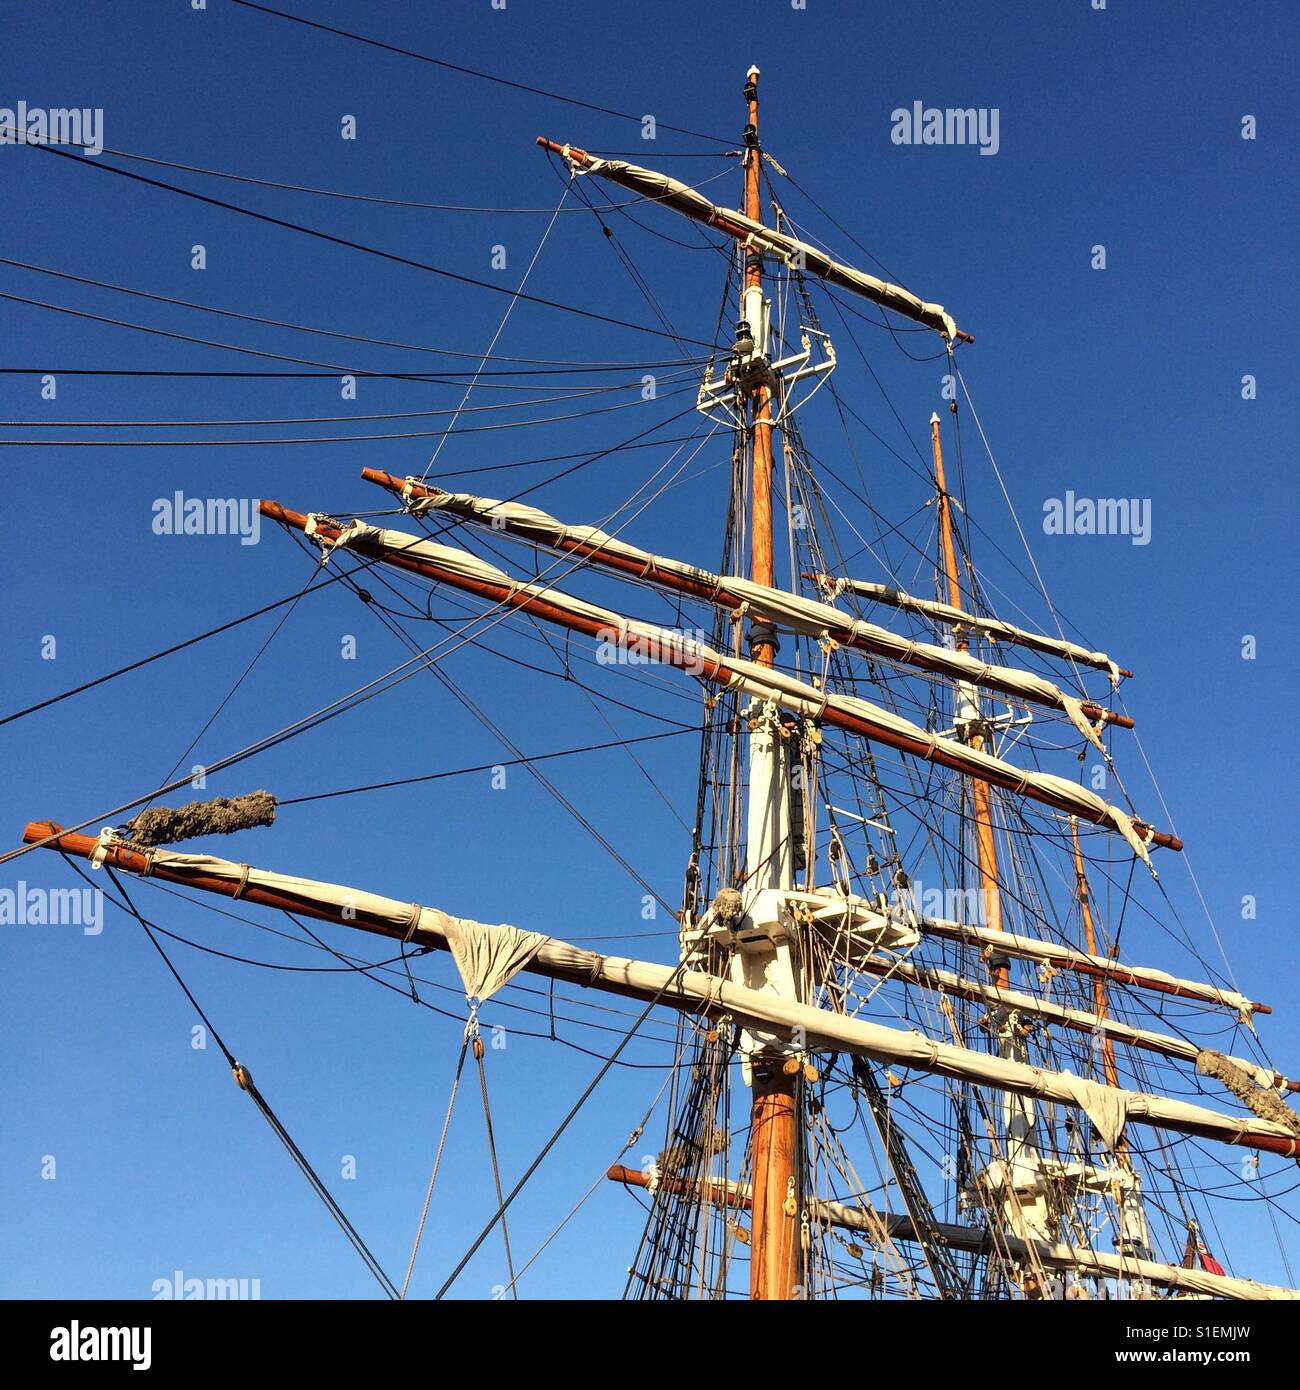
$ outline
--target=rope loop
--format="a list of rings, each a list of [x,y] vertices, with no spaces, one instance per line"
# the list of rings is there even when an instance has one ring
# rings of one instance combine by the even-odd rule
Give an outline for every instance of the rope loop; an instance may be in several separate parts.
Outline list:
[[[403,945],[409,945],[420,925],[423,907],[418,903],[411,903],[411,915],[403,939]]]

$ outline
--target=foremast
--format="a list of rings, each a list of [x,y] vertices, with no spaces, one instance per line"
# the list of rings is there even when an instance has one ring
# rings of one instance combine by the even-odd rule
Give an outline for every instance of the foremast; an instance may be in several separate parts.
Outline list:
[[[745,1056],[745,1073],[751,1085],[752,1205],[750,1296],[759,1300],[790,1300],[796,1295],[798,1187],[795,1164],[799,1079],[798,1061],[765,1042]],[[752,246],[744,248],[744,283],[734,362],[738,389],[747,391],[746,453],[750,461],[749,566],[752,582],[775,589],[772,489],[774,437],[769,359],[770,312],[764,293],[761,251]],[[773,702],[754,699],[744,712],[749,730],[745,876],[742,897],[751,921],[767,915],[757,910],[765,892],[794,888],[788,765],[780,712]],[[793,942],[745,932],[732,959],[733,979],[799,1001],[801,973]],[[758,92],[759,68],[750,67],[744,90],[748,119],[744,134],[744,200],[746,217],[762,222]],[[750,658],[763,667],[773,668],[778,644],[773,624],[760,614],[749,621]]]

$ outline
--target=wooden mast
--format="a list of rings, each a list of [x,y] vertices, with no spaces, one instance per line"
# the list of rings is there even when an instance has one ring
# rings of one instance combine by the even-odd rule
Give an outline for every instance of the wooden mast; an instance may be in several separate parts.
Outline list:
[[[1076,819],[1071,817],[1071,828],[1074,868],[1087,953],[1094,956],[1099,954],[1091,903],[1090,892],[1083,861]],[[1103,1028],[1101,1043],[1104,1076],[1107,1085],[1118,1088],[1119,1082],[1113,1042]],[[1096,976],[1093,985],[1095,1015],[1104,1022],[1108,1014],[1108,992],[1105,978]],[[1127,1145],[1123,1144],[1124,1154],[1127,1155]]]
[[[987,784],[973,786],[976,827],[977,856],[985,913],[984,926],[992,930],[1002,931],[1002,918],[996,845],[994,840],[990,792]],[[940,435],[940,418],[936,412],[931,418],[932,453],[938,492],[937,500],[939,528],[950,606],[964,608],[961,591],[951,517],[951,500],[947,491]],[[978,751],[984,751],[984,737],[977,727],[973,724],[957,731],[963,741]],[[1000,988],[1008,988],[1010,982],[1009,963],[991,965],[990,973],[993,983]],[[969,640],[959,629],[955,638],[956,649],[963,653],[969,650]]]
[[[789,1208],[795,1196],[796,1075],[788,1074],[780,1057],[754,1058],[751,1118],[752,1172],[751,1299],[788,1300],[795,1296],[797,1222]],[[774,588],[772,495],[773,437],[770,387],[761,381],[750,393],[749,451],[751,460],[750,577],[755,582]],[[758,68],[750,67],[745,88],[748,122],[745,134],[745,214],[761,222],[761,153],[758,141]],[[760,354],[767,354],[761,251],[751,247],[746,250],[742,315]],[[752,641],[752,659],[765,666],[774,666],[775,636],[762,618]],[[757,792],[751,779],[750,796]]]
[[[976,850],[986,928],[1001,932],[1003,919],[990,787],[986,784],[972,787],[976,838]],[[1032,1174],[1036,1166],[1033,1103],[1023,1098],[1005,1097],[1003,1103],[1006,1181],[1014,1188],[1019,1173],[1026,1169]],[[951,498],[947,489],[940,435],[940,416],[933,412],[930,420],[940,533],[950,606],[964,609],[953,530]],[[961,682],[956,688],[954,721],[958,737],[977,751],[984,751],[978,688]],[[992,1011],[998,1055],[1019,1061],[1026,1061],[1021,1023],[1014,1009],[1003,1007]],[[1010,991],[1010,957],[999,952],[989,957],[988,972],[994,991]],[[969,639],[959,627],[953,637],[958,652],[969,650]],[[1033,1297],[1042,1296],[1036,1280],[1025,1281],[1026,1292]],[[1012,1226],[1024,1220],[1017,1203]]]

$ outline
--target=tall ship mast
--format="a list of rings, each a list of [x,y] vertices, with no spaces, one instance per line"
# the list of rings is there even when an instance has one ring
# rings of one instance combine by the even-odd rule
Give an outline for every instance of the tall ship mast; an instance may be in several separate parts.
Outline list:
[[[601,188],[632,196],[648,225],[691,223],[728,254],[720,332],[691,389],[727,476],[717,561],[635,545],[636,503],[614,518],[558,517],[530,502],[440,487],[436,477],[363,470],[378,500],[370,521],[312,511],[313,497],[261,501],[260,512],[384,615],[379,593],[455,598],[470,615],[454,644],[485,642],[498,627],[520,626],[596,661],[609,680],[653,674],[692,698],[699,773],[676,874],[675,955],[665,960],[607,955],[527,922],[489,925],[466,903],[417,902],[252,861],[275,802],[265,793],[174,809],[151,804],[185,784],[163,786],[111,826],[30,821],[23,842],[102,873],[111,900],[149,926],[139,898],[147,885],[238,904],[240,913],[279,914],[398,944],[388,977],[416,993],[409,962],[425,957],[466,999],[450,1101],[405,1275],[389,1274],[322,1191],[389,1297],[443,1296],[485,1241],[502,1247],[504,1297],[526,1294],[530,1260],[509,1232],[537,1165],[512,1173],[497,1163],[484,1032],[493,1009],[527,978],[634,1011],[593,1086],[651,1019],[672,1053],[657,1102],[610,1159],[600,1192],[645,1207],[643,1233],[609,1292],[632,1300],[829,1299],[1040,1300],[1058,1298],[1296,1299],[1296,1290],[1228,1271],[1207,1240],[1209,1199],[1198,1156],[1283,1166],[1300,1156],[1300,1117],[1288,1097],[1300,1087],[1270,1061],[1256,1026],[1271,1008],[1215,974],[1177,975],[1122,949],[1125,914],[1161,910],[1165,868],[1184,848],[1162,809],[1130,804],[1119,769],[1131,761],[1120,657],[1033,626],[983,582],[961,489],[978,424],[959,367],[973,337],[946,307],[840,259],[801,231],[782,205],[787,172],[762,144],[758,67],[745,74],[736,207],[667,174],[542,136],[537,143],[599,215]],[[848,343],[818,315],[829,301],[850,338],[853,315],[931,342],[943,378],[913,503],[929,529],[895,568],[883,539],[864,538],[825,486],[828,467],[802,428],[816,410],[845,418],[838,382]],[[493,1178],[478,1242],[438,1276],[416,1264],[423,1232],[439,1222],[438,1164],[463,1073],[479,1074]],[[214,832],[240,835],[231,858],[167,846]],[[235,1082],[279,1126],[244,1059],[230,1054]],[[435,667],[442,651],[418,640],[409,667]],[[636,616],[667,602],[680,622]],[[622,602],[581,596],[587,580]]]

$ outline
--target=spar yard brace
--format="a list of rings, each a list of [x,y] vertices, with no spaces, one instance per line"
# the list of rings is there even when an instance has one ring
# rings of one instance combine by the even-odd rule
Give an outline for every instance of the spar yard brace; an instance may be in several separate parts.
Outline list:
[[[948,355],[973,340],[946,308],[841,261],[797,232],[769,187],[779,226],[763,222],[765,160],[758,132],[758,69],[746,74],[742,207],[732,210],[670,176],[539,137],[575,179],[607,181],[734,243],[735,339],[702,378],[698,409],[733,428],[729,540],[717,572],[630,542],[613,525],[561,520],[546,510],[367,468],[362,476],[398,499],[415,529],[399,531],[262,501],[261,513],[320,546],[322,564],[390,569],[460,594],[472,611],[534,620],[684,674],[702,686],[705,749],[674,964],[601,954],[519,925],[489,925],[432,907],[150,843],[223,828],[228,815],[190,806],[88,836],[34,821],[24,841],[122,872],[452,954],[470,1005],[469,1046],[480,1008],[523,973],[676,1011],[696,1023],[665,1143],[653,1166],[610,1168],[609,1179],[652,1195],[645,1236],[628,1277],[628,1297],[722,1298],[731,1269],[746,1262],[750,1297],[782,1300],[863,1290],[874,1297],[1085,1297],[1087,1281],[1120,1282],[1140,1296],[1294,1300],[1297,1291],[1226,1275],[1196,1236],[1155,1229],[1171,1193],[1185,1202],[1178,1152],[1190,1139],[1287,1160],[1300,1156],[1300,1121],[1283,1097],[1300,1086],[1267,1063],[1197,1042],[1187,1020],[1202,1010],[1246,1052],[1267,1006],[1226,983],[1122,960],[1089,881],[1118,863],[1130,870],[1182,841],[1079,779],[1077,762],[1094,756],[1112,771],[1111,746],[1134,722],[1109,706],[1127,670],[1106,652],[993,616],[966,547],[959,500],[948,487],[940,416],[930,417],[934,598],[838,572],[799,420],[839,363],[831,337],[815,322],[807,285],[825,283],[938,334]],[[571,578],[598,571],[708,613],[713,639],[689,637],[545,582],[560,561]],[[556,561],[528,578],[421,532],[430,519],[485,531]],[[864,1182],[830,1114],[833,1081],[874,1128],[882,1182]],[[949,910],[931,909],[909,871],[920,862],[959,879],[967,896]],[[777,577],[773,511],[799,504],[813,519],[801,537],[790,527],[787,582]],[[1027,726],[1048,730],[1040,747],[1075,760],[1069,777],[1046,771],[1020,747]],[[1037,853],[1057,849],[1070,908],[1054,914]],[[1228,1113],[1199,1101],[1201,1075],[1218,1080],[1246,1113]],[[239,799],[247,824],[270,824],[271,798]],[[930,1163],[908,1128],[924,1120],[945,1161]],[[770,277],[782,281],[791,321],[773,313]],[[906,793],[919,834],[900,835]],[[1083,683],[1089,672],[1105,673],[1104,699]],[[1013,664],[1027,652],[1048,670]],[[797,657],[777,664],[784,638]]]

